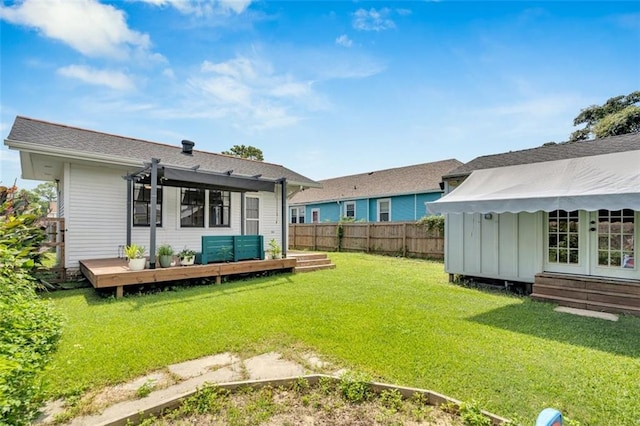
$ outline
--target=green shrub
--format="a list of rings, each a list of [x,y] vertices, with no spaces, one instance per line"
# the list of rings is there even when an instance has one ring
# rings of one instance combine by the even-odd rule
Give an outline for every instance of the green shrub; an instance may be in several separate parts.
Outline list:
[[[370,383],[371,379],[368,375],[362,373],[348,372],[341,376],[340,385],[340,390],[343,397],[348,401],[354,403],[359,403],[370,400],[372,392]]]
[[[33,418],[42,399],[42,393],[37,380],[37,376],[47,363],[50,354],[54,351],[61,332],[61,322],[51,303],[41,300],[36,293],[37,284],[29,272],[39,261],[41,254],[40,244],[44,239],[44,231],[38,227],[38,216],[34,214],[26,201],[15,197],[16,188],[0,187],[0,313],[0,397],[0,424],[25,425]]]
[[[427,232],[432,233],[436,233],[441,236],[444,236],[445,228],[445,220],[444,216],[438,215],[428,215],[430,216],[425,216],[418,220],[416,224],[424,228]]]

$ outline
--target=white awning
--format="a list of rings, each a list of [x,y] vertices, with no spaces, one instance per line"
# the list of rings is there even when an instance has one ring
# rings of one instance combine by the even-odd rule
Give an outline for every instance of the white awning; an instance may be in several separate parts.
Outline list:
[[[577,210],[595,211],[599,209],[618,210],[626,208],[640,211],[640,150],[553,161],[480,170],[473,171],[461,185],[441,199],[426,205],[431,213],[489,213],[551,211],[560,209],[568,211]]]

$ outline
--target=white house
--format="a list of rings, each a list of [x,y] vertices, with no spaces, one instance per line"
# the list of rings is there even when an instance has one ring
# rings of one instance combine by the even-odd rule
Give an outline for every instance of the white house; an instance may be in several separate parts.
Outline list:
[[[20,153],[22,178],[57,182],[59,218],[65,218],[65,268],[77,269],[79,260],[117,257],[122,254],[122,247],[132,242],[146,246],[148,254],[154,254],[153,246],[167,243],[179,250],[186,246],[199,251],[202,235],[234,235],[263,234],[265,243],[275,238],[286,251],[287,213],[287,197],[300,189],[319,186],[316,182],[280,165],[206,152],[193,149],[194,143],[184,140],[179,147],[88,130],[18,116],[4,144]]]
[[[445,268],[448,273],[511,282],[515,281],[532,284],[532,297],[582,308],[640,313],[640,268],[637,261],[640,237],[640,134],[636,133],[575,143],[554,144],[526,150],[479,157],[444,176],[446,196],[427,205],[432,212],[446,214],[445,249]]]

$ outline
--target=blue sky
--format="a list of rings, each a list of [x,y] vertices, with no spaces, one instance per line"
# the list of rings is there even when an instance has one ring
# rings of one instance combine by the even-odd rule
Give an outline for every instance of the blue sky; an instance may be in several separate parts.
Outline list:
[[[24,116],[175,145],[183,139],[195,140],[197,149],[220,153],[236,144],[253,145],[263,150],[266,161],[282,164],[315,180],[451,158],[466,162],[478,156],[538,146],[548,141],[564,141],[574,129],[572,121],[580,109],[640,89],[640,2],[482,2],[389,2],[148,0],[27,0],[3,2],[0,9],[1,41],[0,132],[4,140],[16,115]],[[1,184],[10,184],[19,174],[18,154],[3,147],[0,152]],[[19,187],[33,187],[39,182],[19,181]]]

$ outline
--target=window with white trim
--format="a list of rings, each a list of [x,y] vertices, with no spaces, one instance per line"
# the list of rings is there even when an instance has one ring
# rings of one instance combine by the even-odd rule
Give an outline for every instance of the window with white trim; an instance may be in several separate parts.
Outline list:
[[[354,202],[345,202],[344,205],[344,217],[350,219],[355,219],[356,217],[356,203]]]
[[[312,223],[319,223],[320,221],[320,213],[319,209],[312,209],[311,211],[312,219]]]
[[[291,222],[289,223],[297,224],[295,223],[304,224],[305,222],[305,207],[292,207],[290,210],[290,218]]]
[[[391,199],[381,199],[377,201],[377,207],[378,216],[377,218],[379,222],[389,222],[391,217]]]

